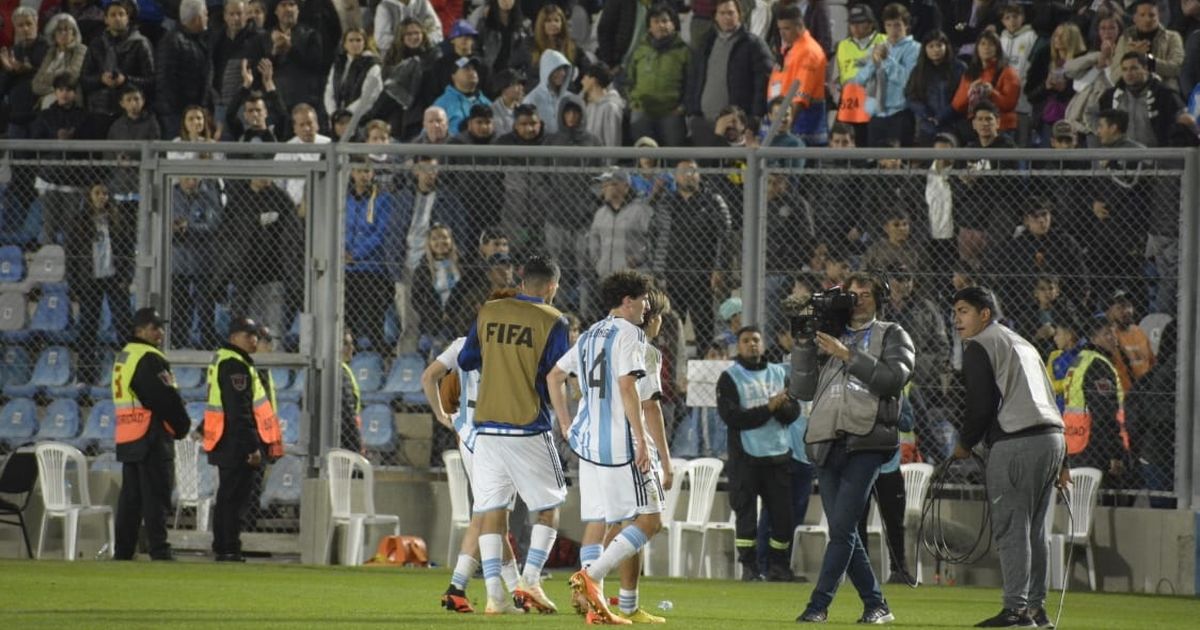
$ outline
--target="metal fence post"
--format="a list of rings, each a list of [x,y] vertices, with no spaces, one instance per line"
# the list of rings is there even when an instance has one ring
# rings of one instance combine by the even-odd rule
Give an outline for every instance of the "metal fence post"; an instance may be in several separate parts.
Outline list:
[[[137,247],[134,277],[134,289],[138,308],[154,305],[152,298],[154,286],[160,288],[165,284],[162,280],[163,274],[161,267],[165,258],[159,236],[161,224],[155,225],[159,217],[154,208],[155,185],[158,175],[155,154],[149,142],[142,142],[140,153]]]
[[[1193,482],[1200,476],[1200,442],[1197,438],[1194,423],[1198,409],[1196,392],[1200,385],[1200,372],[1194,351],[1195,345],[1200,336],[1200,320],[1197,316],[1197,284],[1200,280],[1200,225],[1195,212],[1200,199],[1200,149],[1187,153],[1182,181],[1180,238],[1178,322],[1179,327],[1175,425],[1176,425],[1174,485],[1178,509],[1191,509],[1200,505],[1200,487]]]
[[[339,445],[341,374],[340,337],[343,314],[342,260],[343,200],[338,193],[341,174],[336,145],[330,143],[324,150],[324,169],[313,169],[308,220],[312,226],[313,244],[308,268],[313,280],[308,306],[311,317],[304,317],[304,323],[310,327],[310,338],[317,398],[311,401],[310,453],[317,464],[324,453]]]
[[[767,232],[767,223],[765,213],[765,205],[762,201],[763,181],[765,174],[757,151],[752,150],[747,153],[747,168],[743,182],[742,283],[743,323],[763,325],[767,322],[762,321],[765,312],[766,270],[765,256]]]

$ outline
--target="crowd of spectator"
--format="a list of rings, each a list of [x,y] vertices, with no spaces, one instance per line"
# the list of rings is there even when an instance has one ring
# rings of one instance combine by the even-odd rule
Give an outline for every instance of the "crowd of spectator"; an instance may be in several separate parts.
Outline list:
[[[655,274],[691,333],[666,334],[668,365],[726,353],[723,329],[736,314],[744,199],[740,165],[691,160],[616,166],[585,156],[547,160],[488,157],[440,159],[421,154],[420,145],[790,147],[1136,148],[1199,145],[1194,92],[1200,79],[1200,0],[1092,0],[1056,1],[952,0],[850,1],[836,33],[827,0],[606,0],[170,0],[48,0],[2,4],[0,83],[8,138],[414,144],[406,163],[384,149],[353,163],[345,195],[347,323],[375,350],[428,349],[465,331],[475,306],[492,289],[513,283],[514,259],[544,249],[564,263],[564,307],[595,318],[594,279],[627,267]],[[943,393],[954,374],[956,346],[942,299],[955,285],[978,281],[995,289],[1010,321],[1050,355],[1062,326],[1076,330],[1122,295],[1139,313],[1174,312],[1178,253],[1178,186],[1157,178],[1145,162],[878,161],[831,159],[774,163],[766,182],[768,330],[781,357],[790,346],[778,299],[835,285],[853,268],[893,273],[892,307],[918,345],[917,387]],[[185,316],[184,344],[215,348],[219,304],[286,331],[301,305],[307,197],[304,180],[182,178],[172,181],[174,312]],[[130,155],[104,155],[117,167],[62,166],[43,150],[37,166],[14,166],[2,196],[4,240],[21,245],[63,244],[81,330],[91,331],[105,300],[116,319],[129,314],[114,306],[131,280],[139,175]],[[1154,357],[1137,356],[1122,342],[1129,388],[1148,375]],[[178,151],[171,159],[220,158],[217,154]],[[951,404],[931,395],[927,409],[950,413]],[[318,154],[290,153],[259,158],[317,160]],[[1070,170],[1088,177],[1050,177]],[[97,341],[80,334],[81,349]]]

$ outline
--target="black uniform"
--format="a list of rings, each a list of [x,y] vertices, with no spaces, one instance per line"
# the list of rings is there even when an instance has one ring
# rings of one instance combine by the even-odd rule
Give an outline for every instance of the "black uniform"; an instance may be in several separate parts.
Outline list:
[[[190,425],[184,402],[175,386],[169,363],[157,354],[147,353],[138,361],[130,387],[133,393],[143,406],[151,410],[151,420],[146,434],[140,440],[116,445],[117,460],[123,463],[123,479],[117,507],[114,559],[129,560],[134,557],[140,524],[144,523],[148,540],[150,557],[154,559],[170,559],[172,555],[166,532],[166,515],[169,510],[174,483],[174,447],[171,440],[186,438]],[[134,340],[130,343],[147,343],[140,340]]]
[[[217,380],[221,395],[221,404],[224,415],[224,425],[221,437],[208,454],[209,463],[219,468],[219,485],[214,507],[213,528],[213,551],[219,557],[241,557],[240,527],[255,480],[255,470],[247,461],[253,452],[265,453],[259,437],[253,411],[254,395],[251,373],[253,361],[250,355],[227,343],[223,348],[239,354],[246,363],[227,358],[217,365]]]
[[[729,373],[722,373],[717,382],[717,403],[719,415],[729,428],[727,473],[729,478],[729,502],[736,516],[735,539],[739,562],[743,564],[744,579],[750,579],[758,575],[755,545],[758,519],[757,498],[761,496],[770,519],[771,538],[775,541],[791,541],[793,528],[792,503],[791,455],[787,452],[775,457],[753,457],[742,449],[741,432],[758,428],[773,418],[786,427],[798,418],[800,411],[798,402],[790,399],[772,413],[766,404],[750,408],[742,408],[737,386]],[[771,548],[768,578],[786,580],[791,578],[790,561],[785,549]],[[766,370],[766,361],[751,363],[738,356],[735,360],[748,371]]]

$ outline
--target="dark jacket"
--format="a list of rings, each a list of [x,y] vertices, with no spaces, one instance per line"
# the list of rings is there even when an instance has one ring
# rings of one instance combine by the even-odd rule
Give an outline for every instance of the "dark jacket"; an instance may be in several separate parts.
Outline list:
[[[654,258],[651,265],[656,276],[661,277],[668,273],[697,273],[708,276],[712,271],[730,269],[731,218],[729,206],[724,196],[702,181],[700,189],[689,198],[685,198],[677,191],[661,197],[653,217],[652,232]]]
[[[186,107],[196,104],[211,109],[214,95],[211,76],[213,63],[210,39],[206,32],[191,33],[180,28],[163,36],[159,43],[156,59],[156,83],[154,111],[161,116],[181,115]]]
[[[301,268],[298,256],[302,256],[303,242],[302,225],[295,214],[294,205],[286,193],[273,184],[257,192],[253,191],[249,182],[234,182],[228,190],[229,201],[217,230],[217,239],[226,254],[214,263],[222,275],[238,284],[240,290],[248,291],[258,284],[293,279]],[[277,212],[279,216],[275,222],[265,227],[260,224],[260,213]]]
[[[47,52],[47,44],[39,37],[32,42],[20,45],[15,45],[11,52],[18,62],[28,63],[32,66],[29,71],[17,74],[7,72],[0,76],[0,97],[7,98],[9,106],[9,122],[16,124],[30,124],[36,115],[36,99],[32,90],[32,80],[42,64]]]
[[[94,137],[88,130],[91,124],[88,114],[80,107],[72,103],[67,108],[54,103],[39,113],[33,122],[31,129],[31,138],[39,140],[59,140],[62,133],[62,139],[81,139]],[[78,154],[51,152],[42,152],[38,155],[46,166],[39,169],[39,176],[49,183],[65,186],[82,186],[81,173],[84,168],[56,164],[63,160],[77,159]]]
[[[637,26],[636,22],[638,17],[637,4],[639,0],[608,0],[605,5],[597,27],[597,47],[596,54],[600,61],[615,69],[620,66],[632,42]]]
[[[509,25],[501,25],[498,19],[493,19],[487,14],[489,10],[484,8],[485,14],[477,25],[478,33],[477,44],[484,63],[492,75],[502,70],[510,68],[528,72],[531,65],[531,56],[530,52],[533,42],[532,36],[523,24],[510,21]],[[495,96],[489,86],[485,86],[484,91],[491,97]]]
[[[124,86],[113,88],[105,86],[101,80],[104,73],[109,72],[124,74],[127,83],[139,87],[143,92],[148,105],[154,101],[153,89],[155,77],[153,55],[149,41],[131,26],[124,35],[114,36],[107,31],[95,39],[89,47],[80,76],[80,83],[89,111],[107,115],[120,114],[119,95]]]
[[[1050,231],[1040,238],[1025,231],[1013,238],[994,244],[987,257],[994,262],[989,270],[996,274],[993,285],[1000,293],[1000,297],[1006,304],[1015,305],[1029,301],[1037,275],[1056,275],[1063,279],[1063,295],[1077,303],[1083,303],[1088,289],[1088,271],[1082,246],[1069,234],[1051,227]]]
[[[221,438],[208,454],[209,464],[220,467],[237,467],[245,463],[249,455],[263,448],[259,438],[253,412],[254,400],[253,381],[251,372],[254,368],[253,358],[242,350],[225,343],[222,348],[240,354],[245,363],[230,358],[222,361],[217,365],[217,380],[220,390],[221,407],[224,414],[224,426]]]
[[[1140,97],[1130,93],[1123,79],[1118,80],[1114,87],[1101,94],[1099,105],[1100,111],[1111,109],[1129,110],[1127,99],[1141,97],[1149,114],[1149,123],[1159,147],[1169,147],[1172,129],[1176,124],[1176,118],[1183,107],[1179,94],[1159,80],[1152,77],[1143,89]],[[1132,120],[1130,124],[1132,132]],[[1135,137],[1134,140],[1142,140]]]
[[[573,230],[585,230],[590,225],[595,209],[595,199],[591,189],[593,184],[591,174],[587,172],[548,172],[543,174],[544,179],[543,190],[556,190],[555,194],[548,195],[546,221],[554,225]],[[587,131],[586,107],[581,97],[568,92],[559,100],[558,113],[558,131],[546,136],[543,143],[547,146],[599,147],[603,144],[600,138]],[[595,159],[550,159],[550,166],[594,169],[600,167]],[[569,127],[565,124],[564,115],[568,106],[577,107],[581,117],[576,127]]]
[[[729,54],[726,86],[730,104],[739,106],[753,118],[760,118],[766,114],[766,88],[773,64],[773,57],[765,41],[750,32],[743,25],[732,35],[734,39]],[[687,115],[701,115],[701,98],[707,76],[707,63],[718,34],[715,27],[706,34],[700,46],[693,48],[684,94],[684,106]]]
[[[275,73],[274,80],[284,102],[289,109],[300,103],[307,103],[313,106],[319,111],[323,110],[323,91],[326,74],[323,68],[323,53],[321,47],[321,39],[314,30],[302,24],[297,24],[291,32],[291,47],[283,54],[271,56]],[[272,44],[270,32],[262,34],[262,40],[266,51],[271,51]]]
[[[744,460],[759,464],[771,464],[786,463],[791,456],[787,454],[775,457],[761,458],[751,456],[743,452],[740,433],[761,427],[773,418],[786,427],[796,420],[800,413],[800,405],[795,399],[788,399],[772,413],[766,404],[750,408],[742,407],[738,388],[732,377],[726,372],[722,372],[716,385],[718,415],[729,428],[728,447],[730,460]],[[764,359],[753,364],[739,356],[734,360],[746,369],[752,371],[761,371],[766,369],[768,364]]]
[[[267,123],[268,129],[264,131],[255,131],[247,129],[240,114],[241,109],[251,92],[245,88],[241,88],[230,102],[226,111],[225,124],[228,131],[238,142],[282,142],[291,137],[290,115],[278,91],[262,92],[263,99],[268,111]]]
[[[178,440],[186,437],[190,427],[190,421],[183,401],[174,383],[169,362],[157,355],[146,353],[137,365],[130,386],[134,394],[143,406],[151,410],[151,422],[146,434],[140,440],[115,446],[117,459],[122,462],[140,462],[150,457],[173,462],[174,450],[170,443],[172,436]],[[135,339],[131,343],[146,343]]]
[[[224,26],[216,29],[210,29],[209,39],[210,61],[213,66],[209,75],[218,103],[228,103],[242,86],[241,63],[243,59],[247,60],[249,66],[257,75],[257,65],[261,58],[269,56],[269,36],[264,43],[263,33],[252,24],[248,24],[232,38],[228,37]]]

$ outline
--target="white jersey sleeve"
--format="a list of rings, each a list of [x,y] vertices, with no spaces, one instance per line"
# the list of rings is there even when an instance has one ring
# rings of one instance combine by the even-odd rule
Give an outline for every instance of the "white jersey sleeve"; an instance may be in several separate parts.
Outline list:
[[[661,356],[657,348],[646,342],[645,347],[645,369],[646,375],[638,381],[639,400],[644,401],[653,400],[662,392],[661,375]]]
[[[443,352],[434,359],[449,370],[459,369],[457,358],[464,345],[466,337],[459,337],[452,341]]]
[[[579,360],[580,342],[578,342],[565,353],[564,353],[556,363],[556,367],[570,375],[579,376]]]
[[[633,375],[640,379],[646,374],[645,349],[645,339],[644,332],[631,324],[617,326],[617,335],[613,345],[613,355],[610,359],[611,373],[614,380],[627,375]]]

